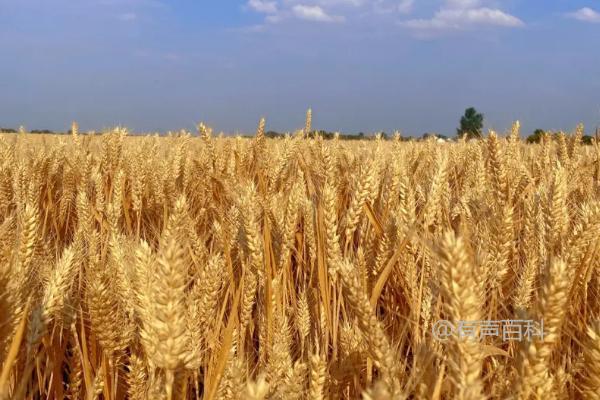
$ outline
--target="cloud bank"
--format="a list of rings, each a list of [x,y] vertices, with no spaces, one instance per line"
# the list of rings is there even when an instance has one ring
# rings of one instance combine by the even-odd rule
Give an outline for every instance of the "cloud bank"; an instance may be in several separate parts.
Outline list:
[[[412,12],[415,2],[414,0],[247,0],[246,8],[253,11],[264,15],[266,23],[277,23],[286,20],[292,19],[324,23],[339,23],[344,22],[350,17],[354,15],[369,13],[386,14],[407,14]]]
[[[387,18],[386,24],[395,21],[399,26],[409,31],[416,37],[430,37],[439,36],[446,33],[492,27],[499,28],[517,28],[526,25],[521,19],[498,7],[498,0],[438,0],[439,6],[432,16],[422,15],[424,11],[416,6],[424,3],[418,3],[414,0],[246,0],[246,9],[264,15],[264,24],[261,29],[268,25],[290,20],[306,21],[316,23],[338,23],[349,22],[361,18]],[[573,18],[585,20],[593,22],[600,17],[596,12],[590,9],[582,9],[573,14]]]
[[[465,30],[483,27],[493,27],[514,28],[526,25],[521,19],[498,8],[486,7],[481,0],[447,0],[438,11],[434,13],[433,17],[424,19],[412,19],[401,21],[400,25],[412,31],[418,36],[433,36],[450,31]]]

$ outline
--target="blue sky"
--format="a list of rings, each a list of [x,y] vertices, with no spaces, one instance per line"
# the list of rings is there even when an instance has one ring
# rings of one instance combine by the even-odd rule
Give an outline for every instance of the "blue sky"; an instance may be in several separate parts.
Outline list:
[[[283,131],[302,127],[305,109],[312,106],[316,128],[352,132],[392,131],[398,129],[409,136],[430,132],[453,134],[463,109],[473,105],[486,115],[486,126],[503,132],[515,118],[521,120],[524,133],[540,128],[570,130],[581,120],[591,132],[600,122],[600,0],[183,0],[0,0],[0,126],[64,130],[76,119],[84,131],[123,124],[137,131],[192,129],[198,121],[205,121],[217,131],[236,132],[253,131],[260,116],[266,116],[268,128]]]

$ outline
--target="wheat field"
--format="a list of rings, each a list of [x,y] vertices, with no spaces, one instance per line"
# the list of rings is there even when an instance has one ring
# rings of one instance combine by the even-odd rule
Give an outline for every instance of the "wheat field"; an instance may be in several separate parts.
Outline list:
[[[23,133],[0,137],[0,399],[600,399],[600,258],[600,144],[581,145],[583,127],[530,146],[520,142],[518,122],[505,134],[490,133],[484,139],[446,143],[391,140],[348,141],[306,137],[309,127],[283,139],[266,139],[263,119],[253,139],[217,137],[201,123],[198,134],[134,137],[121,127],[101,135],[41,136]],[[440,340],[434,327],[438,321],[543,321],[543,338],[508,340],[500,336],[462,337],[457,334]]]

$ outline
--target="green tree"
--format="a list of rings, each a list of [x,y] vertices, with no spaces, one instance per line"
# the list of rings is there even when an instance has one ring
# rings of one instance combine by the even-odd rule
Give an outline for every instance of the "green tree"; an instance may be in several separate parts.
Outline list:
[[[582,138],[582,143],[586,145],[592,145],[594,142],[594,138],[592,136],[588,135],[584,135]]]
[[[481,137],[483,127],[484,115],[478,112],[474,107],[466,108],[464,115],[460,118],[460,126],[457,130],[457,135],[460,137],[466,136],[467,139],[476,138]]]
[[[546,132],[542,129],[536,129],[532,135],[528,136],[526,140],[528,144],[529,143],[540,143],[541,140],[545,133]]]

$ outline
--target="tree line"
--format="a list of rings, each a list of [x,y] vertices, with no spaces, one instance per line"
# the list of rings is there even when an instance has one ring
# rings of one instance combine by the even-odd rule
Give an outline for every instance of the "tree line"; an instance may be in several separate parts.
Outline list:
[[[464,137],[468,139],[472,139],[481,138],[483,129],[484,115],[480,113],[473,107],[468,107],[460,120],[460,125],[457,129],[457,135],[459,138]],[[543,137],[547,134],[553,139],[556,139],[559,134],[546,131],[542,129],[536,129],[531,135],[527,136],[526,141],[528,143],[540,143]],[[589,135],[584,135],[582,138],[582,143],[590,145],[593,144],[593,137]],[[598,129],[596,135],[599,135]]]
[[[484,114],[479,112],[473,107],[469,107],[465,111],[459,122],[459,126],[456,130],[456,138],[477,139],[483,137]],[[355,134],[347,134],[322,130],[313,130],[306,133],[309,138],[320,136],[325,139],[332,139],[337,137],[342,140],[366,140],[373,139],[378,136],[385,140],[390,139],[396,135],[390,135],[385,132],[379,132],[374,135],[368,135],[363,132]],[[547,133],[553,140],[559,134],[548,132],[542,129],[537,129],[525,139],[527,143],[539,143]],[[402,141],[416,140],[426,140],[432,137],[449,141],[449,137],[435,133],[428,132],[419,137],[403,137],[398,135]],[[35,129],[28,132],[34,134],[72,134],[71,129],[66,132],[56,132],[46,129]],[[265,136],[269,138],[282,138],[289,134],[271,130],[265,133]],[[591,145],[594,138],[589,135],[582,136],[582,143]],[[4,128],[0,127],[0,133],[17,133],[20,131],[12,128]],[[600,136],[600,132],[598,129],[595,136]],[[252,135],[246,135],[243,137],[252,137]]]

